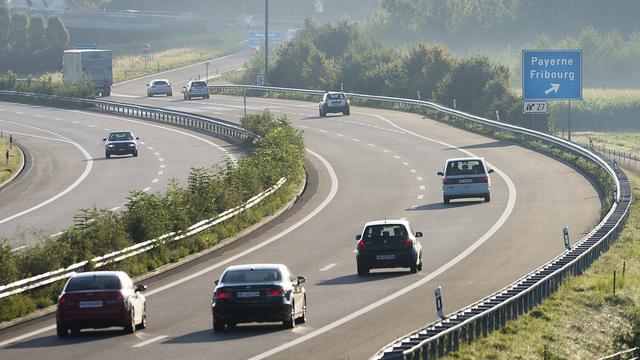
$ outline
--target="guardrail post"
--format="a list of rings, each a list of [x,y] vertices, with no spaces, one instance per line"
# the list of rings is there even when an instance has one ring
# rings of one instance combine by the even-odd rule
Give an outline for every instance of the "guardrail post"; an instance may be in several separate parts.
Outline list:
[[[455,352],[459,351],[459,331],[457,330],[453,332],[453,351]]]
[[[444,355],[444,346],[445,346],[444,342],[445,342],[443,337],[442,336],[437,339],[438,347],[437,356],[439,357],[443,357]]]
[[[487,336],[488,330],[488,320],[486,315],[482,317],[482,336],[485,337]]]

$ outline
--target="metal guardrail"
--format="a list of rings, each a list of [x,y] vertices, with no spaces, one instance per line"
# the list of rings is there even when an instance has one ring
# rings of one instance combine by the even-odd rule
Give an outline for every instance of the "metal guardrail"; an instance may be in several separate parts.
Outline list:
[[[486,336],[490,332],[504,327],[508,321],[513,320],[526,313],[553,293],[566,277],[578,275],[587,269],[610,245],[619,236],[628,214],[632,198],[631,186],[624,173],[614,170],[608,161],[592,151],[562,139],[536,131],[486,119],[425,101],[349,93],[345,93],[348,97],[371,101],[376,101],[419,106],[459,119],[471,122],[510,136],[528,141],[532,140],[564,150],[580,156],[604,169],[615,183],[612,206],[599,224],[587,235],[568,250],[549,262],[505,288],[472,305],[448,315],[443,319],[398,339],[375,354],[372,359],[435,359],[458,350],[461,342],[471,343],[474,339]],[[209,86],[212,91],[223,91],[229,89],[243,89],[257,91],[315,95],[321,95],[325,91],[269,87],[225,85],[223,86]]]
[[[636,347],[625,351],[623,351],[604,357],[600,358],[599,360],[635,360],[640,359],[640,348]]]
[[[130,247],[88,260],[77,263],[64,268],[38,275],[9,284],[0,286],[0,299],[9,296],[52,283],[70,276],[75,272],[88,268],[98,268],[111,264],[152,249],[162,244],[178,240],[193,235],[232,217],[255,205],[276,191],[287,181],[282,177],[275,185],[241,205],[220,214],[214,218],[203,220],[182,231],[168,233],[157,238],[136,244]],[[239,141],[253,135],[236,124],[222,120],[182,112],[166,110],[111,101],[83,99],[31,93],[25,93],[0,90],[0,101],[4,97],[38,99],[54,100],[70,104],[88,110],[168,123],[214,134],[233,141]]]

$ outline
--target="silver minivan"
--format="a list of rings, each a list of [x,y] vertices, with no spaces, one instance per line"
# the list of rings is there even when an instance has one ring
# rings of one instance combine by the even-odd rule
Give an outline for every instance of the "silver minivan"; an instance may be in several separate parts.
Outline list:
[[[444,204],[449,204],[451,199],[464,198],[483,198],[485,202],[490,202],[490,180],[489,175],[495,171],[488,168],[483,158],[479,157],[467,157],[463,158],[453,158],[446,161],[444,170],[436,173],[442,177],[443,200]]]

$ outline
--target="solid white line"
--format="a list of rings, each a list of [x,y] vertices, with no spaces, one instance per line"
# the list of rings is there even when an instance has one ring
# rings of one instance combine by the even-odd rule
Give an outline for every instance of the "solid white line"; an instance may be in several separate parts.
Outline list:
[[[25,113],[18,111],[16,111],[16,114],[22,115]]]
[[[318,130],[323,133],[327,133],[327,131],[322,129]]]
[[[161,335],[142,342],[132,346],[132,348],[139,348],[155,342],[159,341],[168,337],[168,335]]]
[[[90,124],[89,124],[87,126],[92,128],[96,127],[94,125]]]
[[[113,212],[119,210],[120,208],[120,206],[117,206],[113,208],[109,210],[109,211]]]
[[[72,144],[81,151],[87,161],[86,162],[85,171],[77,178],[75,182],[61,192],[46,200],[41,203],[21,212],[0,220],[0,224],[7,222],[26,214],[38,209],[49,204],[70,192],[87,178],[93,166],[93,161],[90,154],[80,145],[72,141],[59,139],[50,138],[27,134],[22,134],[20,135],[47,139],[65,142]],[[20,134],[19,132],[14,134]]]
[[[249,360],[258,360],[266,358],[330,331],[389,302],[401,297],[427,283],[451,268],[468,256],[495,234],[506,221],[515,207],[516,195],[516,188],[512,181],[505,173],[493,166],[491,166],[499,176],[503,178],[507,185],[509,190],[509,194],[507,204],[505,209],[495,224],[483,235],[466,249],[442,266],[418,281],[348,315],[316,330],[250,358]],[[416,133],[403,129],[394,123],[378,115],[374,114],[362,113],[373,116],[387,122],[393,126],[403,130],[407,133],[425,140],[458,150],[470,156],[474,156],[471,152],[437,140],[428,138]]]
[[[31,337],[42,333],[48,331],[52,330],[56,328],[56,325],[54,324],[25,334],[14,338],[9,339],[3,342],[0,342],[0,348],[1,348],[7,345],[27,339]]]
[[[326,271],[332,268],[338,264],[336,263],[331,263],[320,269],[318,270],[321,271]]]

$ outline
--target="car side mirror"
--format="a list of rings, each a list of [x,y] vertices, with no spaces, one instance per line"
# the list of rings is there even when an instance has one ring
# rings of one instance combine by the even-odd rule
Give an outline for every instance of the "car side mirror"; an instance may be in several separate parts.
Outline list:
[[[297,283],[300,284],[305,282],[306,281],[305,277],[301,276],[298,276],[297,279]]]
[[[359,240],[357,241],[361,240],[362,236],[363,235],[360,234],[356,235],[356,240]]]
[[[436,173],[438,174],[436,175],[444,176],[444,173],[442,171],[440,171]]]
[[[104,138],[103,137],[102,141],[106,141],[108,139]]]
[[[139,140],[139,137],[136,137],[135,140]]]
[[[217,278],[214,282],[215,285],[217,286],[219,284],[219,280]]]
[[[135,289],[136,292],[142,292],[146,290],[147,288],[147,286],[145,285],[139,284],[141,285],[137,285]]]
[[[494,173],[494,170],[493,169],[489,169],[488,172],[488,173],[492,174],[490,173]]]
[[[150,86],[147,82],[146,86]]]
[[[418,230],[415,234],[416,237],[423,237],[423,233],[419,231]]]

